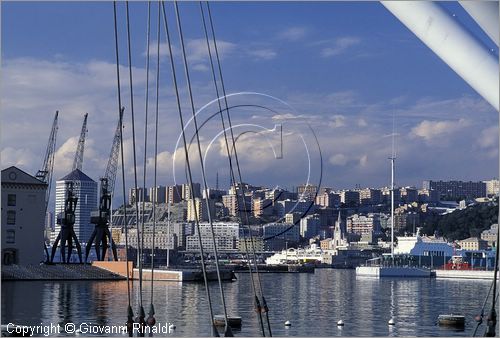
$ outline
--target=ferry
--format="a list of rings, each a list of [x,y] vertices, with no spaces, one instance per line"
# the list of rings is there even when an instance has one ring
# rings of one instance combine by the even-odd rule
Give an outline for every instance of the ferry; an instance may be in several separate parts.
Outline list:
[[[328,262],[328,258],[332,254],[324,250],[323,250],[313,243],[309,248],[289,248],[276,253],[272,256],[268,257],[265,262],[267,266],[268,265],[298,264],[304,263],[325,264]]]

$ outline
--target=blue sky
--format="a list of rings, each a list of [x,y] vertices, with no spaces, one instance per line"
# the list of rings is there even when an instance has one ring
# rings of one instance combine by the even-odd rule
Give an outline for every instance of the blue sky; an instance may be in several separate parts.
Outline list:
[[[285,134],[284,159],[276,161],[260,133],[244,136],[241,149],[245,180],[257,184],[291,186],[303,183],[307,168],[304,148],[293,128],[306,122],[311,125],[319,141],[323,158],[323,184],[337,188],[387,185],[389,181],[389,162],[393,115],[397,134],[397,184],[420,186],[423,179],[451,179],[476,180],[489,179],[498,175],[498,114],[485,101],[378,2],[275,2],[216,2],[212,7],[228,93],[247,91],[265,93],[287,102],[293,109],[276,101],[254,96],[235,96],[234,103],[266,103],[279,113],[250,110],[235,112],[235,123],[257,124],[271,130],[276,123],[282,123]],[[70,169],[84,111],[89,113],[89,129],[84,169],[94,180],[103,174],[117,115],[112,2],[2,2],[2,166],[17,165],[31,173],[40,168],[54,110],[61,110],[55,178],[59,178]],[[179,4],[187,43],[196,107],[200,107],[215,98],[197,2]],[[159,184],[172,184],[172,159],[179,130],[166,50],[160,47],[161,71]],[[138,159],[141,166],[144,152],[144,100],[147,3],[135,2],[130,4],[131,12],[136,124],[138,141]],[[497,55],[499,51],[456,2],[441,4]],[[209,184],[215,184],[215,172],[227,177],[222,143],[218,142],[208,159]],[[120,2],[121,64],[126,67],[124,5]],[[131,129],[129,119],[125,130],[127,171],[131,174]],[[204,148],[221,128],[214,119],[202,137]],[[319,158],[317,150],[311,152],[312,181],[319,179]],[[149,186],[154,155],[150,144],[146,150]],[[175,33],[174,50],[178,71],[182,72],[177,37]],[[173,6],[168,4],[170,27],[174,30]],[[130,119],[129,99],[124,99],[126,118]],[[154,96],[151,96],[149,120],[153,120]],[[183,102],[188,109],[185,87],[182,81]],[[152,21],[156,32],[156,4]],[[307,143],[314,148],[314,143],[309,134]],[[151,60],[153,77],[156,63]]]

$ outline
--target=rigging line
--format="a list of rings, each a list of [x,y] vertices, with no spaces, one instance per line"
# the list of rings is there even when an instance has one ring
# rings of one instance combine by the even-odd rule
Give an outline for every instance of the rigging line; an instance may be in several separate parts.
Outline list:
[[[235,158],[237,168],[238,176],[242,191],[241,192],[243,204],[246,210],[245,194],[239,161],[236,149],[235,142],[230,113],[228,105],[222,70],[220,59],[218,51],[214,26],[209,2],[206,1],[208,14],[216,57],[221,85],[222,92],[224,99],[228,121]],[[255,246],[252,233],[249,224],[248,213],[245,212],[247,226],[254,258],[254,262],[256,275],[262,300],[263,300],[264,310],[266,314],[267,324],[270,336],[272,336],[271,328],[268,315],[268,308],[263,293],[262,285],[257,263],[257,259],[255,250]],[[262,335],[265,336],[261,311],[259,311],[259,320],[261,327]],[[259,302],[256,291],[255,293],[255,298],[257,309],[259,308]],[[237,200],[238,202],[238,189],[235,185],[235,191]],[[241,212],[239,209],[240,221],[242,222]],[[244,243],[247,247],[247,242],[245,239]]]
[[[157,182],[157,164],[158,142],[158,126],[159,104],[159,95],[160,73],[160,50],[161,28],[161,5],[158,1],[158,16],[157,39],[157,55],[156,64],[157,68],[156,77],[156,94],[155,117],[155,148],[154,152],[155,156],[154,165],[154,185],[156,188]],[[155,246],[156,218],[156,209],[155,204],[153,204],[153,227],[152,246],[151,250],[152,254],[151,263],[151,306],[153,306],[153,282],[154,268]],[[168,236],[168,246],[170,242],[170,238]],[[156,202],[156,193],[154,203]]]
[[[133,90],[132,62],[131,55],[131,47],[130,26],[129,7],[129,3],[130,2],[126,1],[126,17],[127,35],[128,57],[129,78],[130,94],[131,107],[132,127],[133,156],[134,168],[134,177],[135,199],[136,217],[137,239],[137,252],[141,253],[140,238],[139,217],[138,212],[139,206],[137,196],[138,185],[137,174],[137,164],[135,134],[135,120],[134,113]],[[142,258],[138,254],[139,278],[139,301],[140,305],[139,314],[139,320],[144,320],[143,298],[142,295]]]
[[[183,34],[180,14],[177,2],[174,2],[175,10],[182,52],[187,88],[189,96],[191,108],[192,116],[196,132],[196,138],[199,157],[204,191],[208,195],[208,187],[206,177],[206,173],[203,160],[199,135],[198,130],[198,125],[197,121],[192,89],[188,64],[186,54]],[[214,251],[216,271],[224,314],[225,324],[225,336],[232,336],[231,329],[228,324],[227,314],[227,310],[220,272],[217,246],[215,238],[215,233],[214,231],[210,205],[209,196],[205,196],[205,201],[208,212],[208,216],[209,224],[212,236],[212,242],[214,247]],[[194,194],[190,197],[194,200]],[[201,238],[201,233],[198,234]]]
[[[184,122],[183,118],[179,92],[175,67],[172,51],[172,45],[168,25],[164,1],[161,1],[166,35],[169,52],[169,56],[172,74],[174,88],[176,96],[179,118],[181,126],[184,149],[190,187],[191,196],[194,196],[194,190],[192,182],[192,177],[191,168],[189,160],[189,155],[187,149],[187,145],[184,126]],[[195,212],[195,222],[198,233],[198,239],[200,247],[201,264],[203,277],[205,286],[209,310],[211,333],[214,336],[218,336],[218,334],[213,321],[213,312],[209,287],[205,264],[204,256],[203,243],[202,244],[198,215],[196,211],[196,205],[193,198],[193,208]]]
[[[482,322],[484,315],[484,309],[485,311],[487,301],[490,295],[491,291],[493,287],[494,282],[491,282],[489,290],[484,300],[481,310],[481,312],[476,318],[477,323],[473,333],[472,335],[474,338],[476,334],[479,327],[482,323]],[[477,318],[478,317],[480,318]]]
[[[219,108],[223,131],[226,148],[227,153],[229,162],[230,170],[230,176],[232,181],[235,182],[234,171],[231,152],[230,152],[223,112],[215,70],[209,39],[208,31],[203,8],[201,0],[199,3],[207,46],[212,75],[218,104]],[[248,264],[251,281],[252,285],[252,289],[254,296],[257,300],[257,304],[259,303],[257,298],[257,294],[251,264]],[[250,255],[249,253],[246,239],[244,237],[244,244],[246,257],[248,262],[250,262]],[[262,331],[262,335],[265,335],[263,327],[262,318],[259,314],[259,321]],[[225,323],[226,327],[228,326],[227,317],[225,317],[226,322]],[[260,311],[260,307],[258,305],[256,308]],[[245,206],[245,201],[243,201],[243,202]]]
[[[128,302],[127,313],[127,329],[129,336],[133,336],[133,313],[131,305],[130,277],[129,264],[128,237],[127,209],[126,198],[125,173],[124,164],[123,130],[123,116],[121,113],[122,109],[121,94],[120,71],[118,37],[117,18],[116,1],[113,2],[114,16],[115,50],[116,58],[117,86],[119,118],[120,128],[120,145],[121,161],[122,185],[123,205],[124,211],[125,245],[126,265],[127,297]]]
[[[493,286],[493,294],[491,307],[489,316],[487,324],[487,330],[484,336],[495,336],[495,331],[497,320],[496,308],[497,296],[496,298],[497,292],[497,288],[498,276],[500,252],[498,248],[498,243],[500,243],[500,228],[497,232],[496,245],[495,259],[494,263],[495,267],[494,269]],[[498,195],[498,202],[499,207],[498,214],[498,219],[500,219],[500,192]]]
[[[145,100],[145,115],[144,138],[144,145],[143,168],[143,182],[142,199],[141,222],[141,237],[140,256],[143,260],[144,240],[144,236],[145,220],[144,213],[145,215],[146,184],[147,158],[148,124],[149,82],[150,54],[150,28],[151,6],[151,2],[148,1],[147,24],[147,34],[146,40],[147,40],[146,63],[146,77]],[[153,205],[153,214],[154,212],[154,203]],[[136,191],[136,199],[138,194]]]

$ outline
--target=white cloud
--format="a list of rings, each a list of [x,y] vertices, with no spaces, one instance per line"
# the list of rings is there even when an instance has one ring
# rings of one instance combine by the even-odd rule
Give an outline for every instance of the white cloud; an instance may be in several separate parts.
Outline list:
[[[330,46],[324,47],[321,51],[321,56],[326,57],[330,57],[339,55],[345,52],[350,48],[357,45],[361,43],[361,39],[357,37],[341,37],[334,40],[327,44]]]
[[[329,161],[332,165],[337,166],[345,166],[348,162],[348,160],[347,156],[341,153],[333,155],[329,159]]]
[[[428,141],[439,137],[443,137],[457,132],[471,124],[466,119],[460,119],[458,120],[434,121],[425,120],[420,123],[411,130],[411,134],[415,137],[420,137]]]
[[[344,126],[345,126],[345,122],[346,118],[342,115],[335,115],[331,117],[330,118],[329,126],[333,128],[338,128]]]
[[[249,50],[248,53],[251,56],[255,57],[255,59],[260,60],[269,60],[273,59],[277,56],[277,52],[271,49],[258,49],[254,50]]]
[[[359,164],[361,167],[365,167],[368,163],[368,157],[365,153],[359,160]]]
[[[483,148],[498,148],[498,136],[499,130],[498,126],[493,126],[482,130],[477,142],[480,147]]]
[[[290,41],[296,41],[301,39],[305,37],[307,34],[308,29],[304,27],[289,27],[283,31],[278,34],[278,38]]]
[[[365,119],[363,118],[359,118],[357,121],[357,125],[360,127],[366,127],[368,125]]]

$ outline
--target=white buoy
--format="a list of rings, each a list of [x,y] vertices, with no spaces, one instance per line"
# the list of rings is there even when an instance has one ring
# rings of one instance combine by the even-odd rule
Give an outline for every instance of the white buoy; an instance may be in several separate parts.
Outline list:
[[[291,322],[287,320],[285,323],[285,326],[291,326]]]
[[[395,325],[395,320],[392,318],[388,321],[388,325]]]
[[[343,320],[339,320],[337,323],[337,326],[344,326],[344,324]]]

